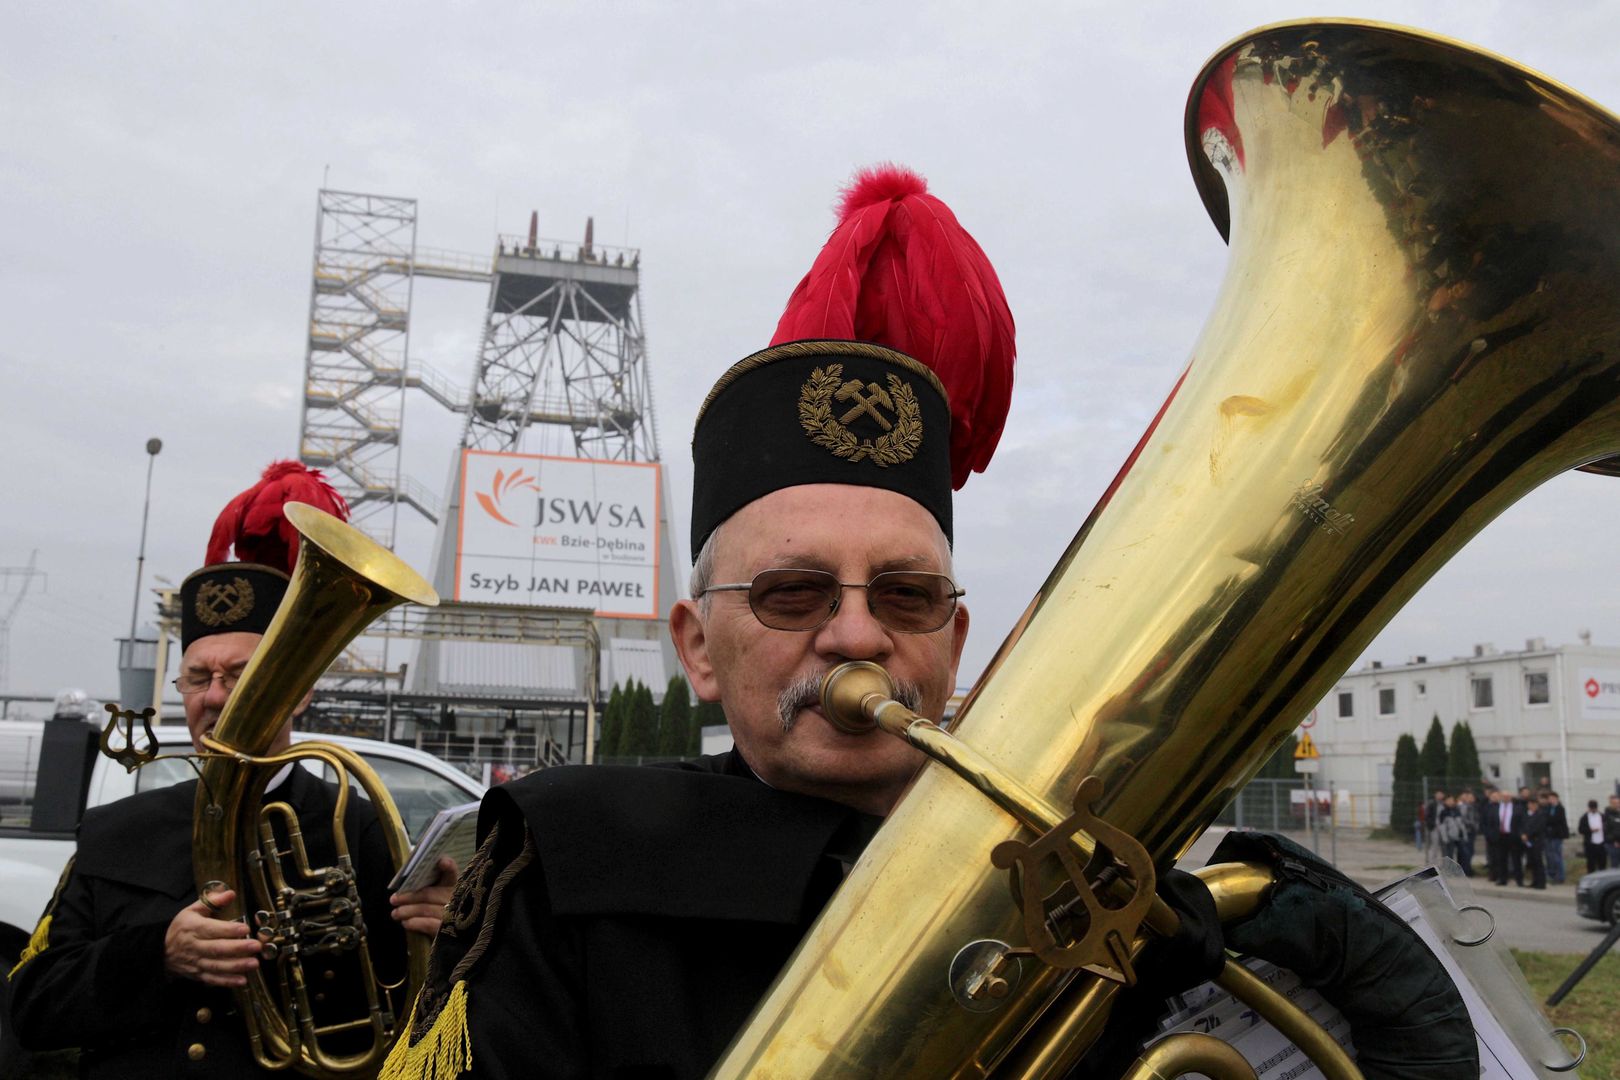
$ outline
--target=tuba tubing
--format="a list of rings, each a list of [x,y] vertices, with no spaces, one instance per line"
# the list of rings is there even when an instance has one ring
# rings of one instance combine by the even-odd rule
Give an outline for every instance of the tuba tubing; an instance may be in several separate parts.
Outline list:
[[[1615,472],[1620,432],[1620,120],[1564,86],[1507,60],[1433,35],[1379,24],[1319,20],[1264,28],[1221,49],[1196,80],[1187,107],[1187,144],[1199,190],[1232,250],[1217,304],[1169,398],[962,707],[952,733],[1051,806],[1067,806],[1087,776],[1103,783],[1092,811],[1141,843],[1161,870],[1177,860],[1418,588],[1500,512],[1551,477],[1580,466]],[[1106,1020],[1115,984],[1031,963],[996,1010],[968,1012],[953,1001],[947,977],[953,956],[971,941],[1026,945],[1006,877],[990,865],[993,848],[1031,834],[957,775],[931,763],[923,768],[711,1075],[726,1078],[1062,1076]],[[1020,1045],[1039,1026],[1074,1040],[1057,1048]]]
[[[408,859],[410,843],[401,818],[385,786],[363,759],[345,748],[321,742],[300,743],[287,753],[265,756],[275,735],[337,656],[378,617],[402,602],[436,606],[438,595],[413,569],[359,531],[307,504],[289,503],[283,512],[303,537],[288,591],[202,749],[204,758],[193,821],[193,869],[200,891],[221,882],[237,894],[218,914],[223,919],[242,919],[250,894],[259,908],[277,912],[276,894],[283,882],[270,842],[268,855],[261,848],[261,827],[286,804],[262,805],[264,784],[281,764],[310,757],[332,767],[340,783],[332,829],[340,863],[349,862],[342,815],[349,799],[348,776],[358,781],[375,808],[396,870]],[[368,1015],[354,1020],[373,1032],[372,1043],[359,1049],[328,1050],[309,1011],[307,981],[297,959],[279,965],[281,992],[274,994],[262,968],[249,975],[248,987],[234,990],[259,1065],[332,1080],[373,1075],[406,1022],[405,1012],[425,977],[430,942],[408,932],[405,985],[393,1008],[375,969],[363,928],[356,946],[361,978],[367,982]],[[306,882],[320,878],[326,868],[299,867]],[[302,863],[302,846],[294,843],[294,855]]]

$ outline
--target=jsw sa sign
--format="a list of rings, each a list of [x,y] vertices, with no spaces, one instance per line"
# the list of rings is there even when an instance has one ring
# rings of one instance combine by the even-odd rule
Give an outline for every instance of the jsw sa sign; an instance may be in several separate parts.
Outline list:
[[[1578,674],[1577,695],[1581,703],[1581,715],[1587,718],[1620,720],[1620,669],[1598,669],[1580,668]]]
[[[466,450],[462,457],[455,599],[462,601],[590,608],[603,617],[658,618],[659,465]]]

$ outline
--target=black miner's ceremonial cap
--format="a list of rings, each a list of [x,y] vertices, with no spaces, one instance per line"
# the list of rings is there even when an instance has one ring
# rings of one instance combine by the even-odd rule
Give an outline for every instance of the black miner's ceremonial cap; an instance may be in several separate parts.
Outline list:
[[[935,517],[948,541],[952,535],[951,417],[944,388],[933,372],[910,356],[880,345],[836,339],[782,343],[742,359],[721,377],[700,409],[693,438],[694,480],[691,541],[695,554],[719,524],[750,502],[776,490],[806,484],[836,483],[889,489],[915,500]]]
[[[180,591],[182,651],[197,639],[230,631],[264,634],[291,583],[287,574],[271,567],[256,563],[230,562],[203,567],[183,580]]]

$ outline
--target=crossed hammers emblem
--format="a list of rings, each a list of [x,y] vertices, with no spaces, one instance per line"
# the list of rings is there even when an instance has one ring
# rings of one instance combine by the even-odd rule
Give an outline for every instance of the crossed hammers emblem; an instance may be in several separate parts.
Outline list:
[[[864,389],[859,379],[853,379],[844,383],[834,396],[839,402],[852,401],[856,403],[839,419],[839,423],[845,425],[862,414],[868,415],[878,423],[886,433],[893,428],[889,419],[879,412],[877,406],[881,406],[892,413],[896,410],[888,391],[875,382],[866,383]]]

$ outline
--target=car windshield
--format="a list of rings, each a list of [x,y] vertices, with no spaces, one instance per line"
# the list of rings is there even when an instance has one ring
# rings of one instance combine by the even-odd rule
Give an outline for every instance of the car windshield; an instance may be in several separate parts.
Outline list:
[[[450,780],[410,762],[362,754],[376,772],[395,803],[413,844],[419,839],[427,825],[439,810],[464,804],[475,798]],[[334,778],[328,769],[323,775],[329,782]]]

